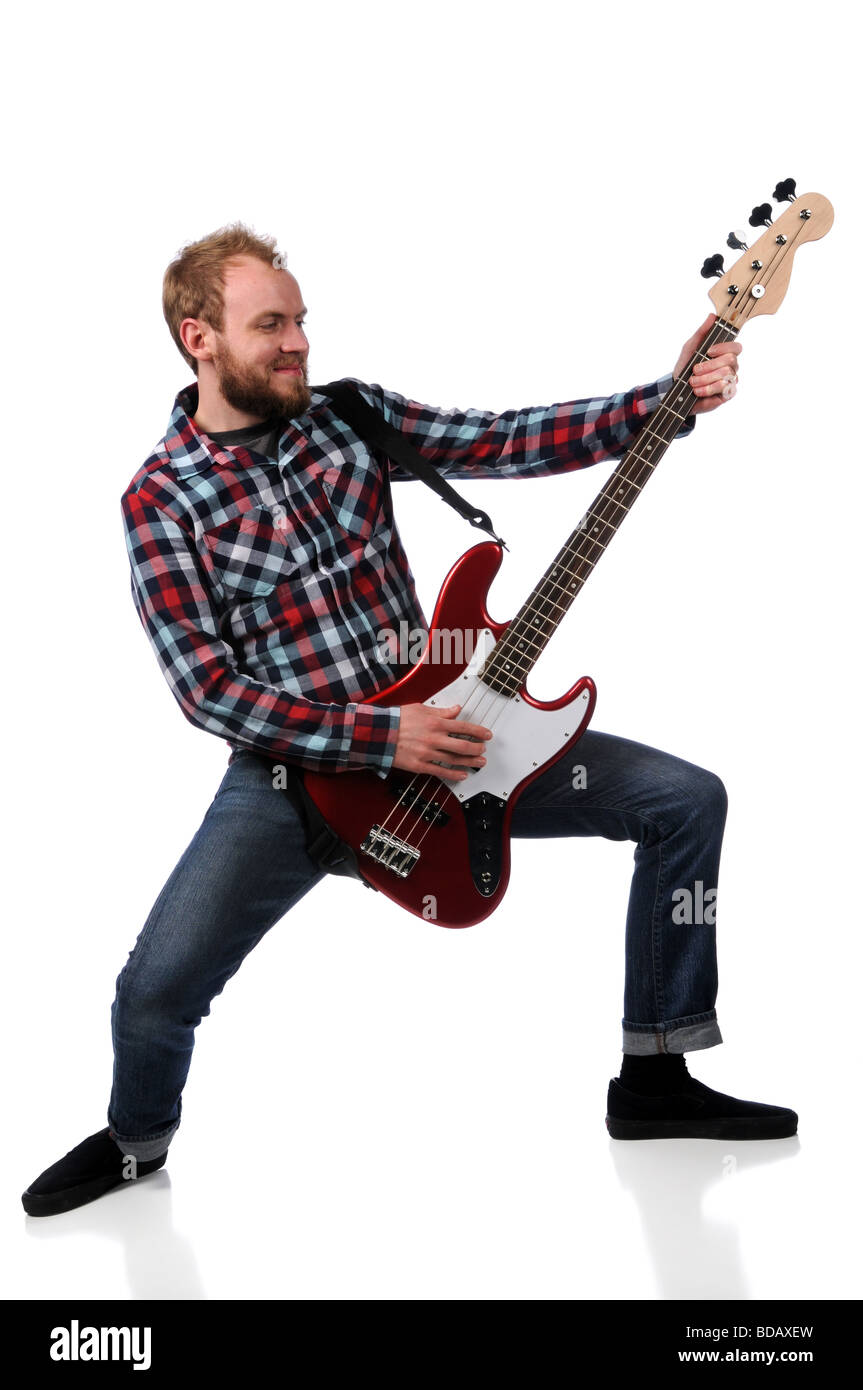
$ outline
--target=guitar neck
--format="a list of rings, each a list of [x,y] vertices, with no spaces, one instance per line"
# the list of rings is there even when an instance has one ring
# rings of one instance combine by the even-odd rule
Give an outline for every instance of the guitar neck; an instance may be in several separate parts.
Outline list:
[[[656,411],[652,413],[635,440],[509,626],[478,674],[483,683],[502,694],[516,695],[597,563],[654,472],[661,458],[684,424],[697,399],[685,379],[697,362],[707,361],[707,348],[736,339],[738,329],[718,317],[705,339]]]

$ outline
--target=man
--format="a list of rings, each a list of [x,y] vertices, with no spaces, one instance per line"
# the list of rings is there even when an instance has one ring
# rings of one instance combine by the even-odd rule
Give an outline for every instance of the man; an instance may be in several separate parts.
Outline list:
[[[119,976],[112,1012],[114,1071],[106,1128],[83,1141],[38,1178],[21,1198],[32,1216],[68,1210],[162,1166],[177,1128],[197,1023],[264,933],[325,875],[307,854],[302,820],[272,774],[274,765],[336,772],[353,767],[430,773],[455,783],[483,764],[491,730],[421,704],[390,708],[365,703],[398,676],[379,640],[383,632],[428,629],[394,520],[387,479],[409,475],[367,447],[308,382],[306,312],[299,286],[268,239],[235,224],[184,248],[164,275],[163,310],[175,343],[197,379],[177,396],[169,429],[122,496],[136,608],[173,692],[189,721],[229,741],[229,767],[199,830],[169,878]],[[726,804],[724,786],[713,774],[657,750],[588,729],[577,746],[587,788],[574,796],[566,758],[526,787],[513,812],[514,836],[598,835],[637,842],[627,925],[622,1068],[609,1085],[607,1126],[616,1138],[672,1137],[763,1138],[795,1133],[796,1113],[715,1093],[688,1075],[683,1053],[721,1043],[715,1008],[717,980],[713,915],[682,928],[674,890],[698,885],[708,905],[715,896]],[[712,314],[684,346],[674,371],[655,382],[611,397],[501,413],[436,410],[374,385],[353,382],[443,475],[458,478],[550,476],[621,456],[692,358],[714,321]],[[691,374],[696,414],[715,409],[735,395],[739,343],[710,346]]]

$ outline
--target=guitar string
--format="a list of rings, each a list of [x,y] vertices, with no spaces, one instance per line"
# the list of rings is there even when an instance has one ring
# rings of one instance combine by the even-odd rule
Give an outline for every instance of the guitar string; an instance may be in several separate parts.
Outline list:
[[[553,562],[537,589],[540,593],[539,602],[547,609],[549,605],[565,613],[585,582],[599,558],[585,555],[579,547],[586,542],[603,554],[608,545],[579,530],[575,555],[570,554],[572,541],[567,542],[559,556]],[[618,469],[586,513],[585,519],[591,518],[602,526],[604,536],[609,526],[615,533],[624,516],[613,519],[606,514],[609,506],[625,515],[629,513],[633,498],[629,495],[623,503],[617,498],[626,488],[631,495],[633,487],[639,494],[659,460],[639,457],[636,444],[636,462],[640,470],[647,465],[648,473],[638,472],[638,482],[632,471],[627,478],[620,478]],[[697,360],[707,361],[707,349],[717,343],[733,341],[742,326],[752,314],[757,304],[744,303],[738,311],[739,324],[729,324],[720,314],[705,339],[684,370],[683,376],[675,382],[662,403],[667,418],[678,414],[671,407],[682,404],[682,397],[691,389],[683,378],[688,375]],[[575,582],[567,592],[568,606],[555,604],[551,595],[555,590],[562,593],[561,584],[554,584],[554,576],[562,565],[570,564],[574,559],[589,566],[587,575],[573,570]],[[803,230],[802,223],[794,235],[785,243],[769,265],[760,268],[766,272],[760,276],[761,283],[769,284],[785,257],[794,250]],[[519,620],[508,626],[493,650],[493,660],[509,649],[509,654],[515,655],[513,641],[518,642],[524,649],[525,633],[518,634]],[[471,706],[469,698],[459,716],[460,721],[470,717],[471,721],[494,723],[482,717],[484,697],[495,694],[486,685],[480,695],[480,706]],[[666,446],[675,436],[657,435],[654,430],[647,430],[638,435],[638,445],[645,435],[652,435]],[[749,283],[742,288],[735,297],[746,296],[759,273],[756,268],[749,278]],[[536,604],[525,604],[525,612],[519,623],[523,626]],[[542,648],[550,639],[552,633],[546,635],[543,643],[528,642],[531,648]],[[455,795],[453,788],[446,785],[444,803]],[[619,483],[616,496],[611,496],[606,489]],[[441,782],[432,774],[426,774],[427,779]],[[675,395],[674,387],[684,388]],[[423,832],[422,840],[428,832],[430,826]],[[524,679],[515,688],[520,689]]]
[[[697,361],[705,361],[708,348],[719,343],[733,341],[742,326],[748,319],[757,305],[757,300],[755,304],[744,303],[738,311],[739,325],[731,325],[719,315],[700,346],[687,364],[681,377],[675,381],[657,411],[663,411],[664,416],[660,428],[675,417],[679,419],[687,418],[678,414],[671,407],[682,403],[682,399],[691,388],[683,376],[688,376]],[[665,446],[672,442],[678,430],[672,425],[673,432],[666,437],[652,429],[641,430],[633,447],[636,464],[640,467],[647,465],[647,474],[639,474],[640,482],[631,476],[625,479],[618,479],[619,468],[606,484],[585,515],[585,520],[589,517],[600,522],[606,528],[611,527],[615,534],[624,516],[614,521],[604,515],[598,515],[598,508],[612,506],[626,515],[630,510],[633,498],[621,503],[607,494],[606,489],[616,482],[620,482],[619,493],[623,486],[634,487],[639,494],[659,460],[642,458],[638,453],[638,446],[644,438],[652,437]],[[476,676],[474,688],[454,722],[482,722],[491,727],[497,721],[483,719],[482,708],[488,706],[488,699],[503,692],[495,692]],[[572,543],[570,539],[534,591],[536,595],[547,582],[552,590],[561,586],[553,583],[553,575],[556,571],[555,566],[575,560],[587,563],[589,567],[587,574],[575,574],[577,588],[566,596],[572,603],[598,560],[584,555],[578,549],[573,556],[567,555]],[[424,785],[417,790],[415,799],[429,789],[430,784],[436,783],[440,789],[437,793],[437,807],[441,809],[449,801],[456,797],[454,787],[433,774],[416,773],[403,790],[397,807],[406,793],[412,789],[418,778],[425,777]],[[803,229],[802,224],[795,235],[784,244],[759,281],[765,285],[769,283],[781,263],[795,248]],[[512,629],[518,625],[517,621],[507,627],[487,659],[497,660],[512,642],[515,635]],[[579,531],[575,534],[580,535],[579,546],[585,542],[605,552],[606,545]],[[406,806],[397,826],[388,832],[394,837],[411,814],[411,806]],[[433,821],[426,824],[418,844],[411,844],[410,848],[419,849],[433,825]],[[537,600],[544,606],[563,607],[554,603],[549,594],[544,594]],[[749,284],[737,292],[739,296],[745,296],[756,279],[757,271],[749,278]],[[525,615],[519,620],[522,624],[526,621],[532,605],[530,601],[525,606]],[[381,829],[385,828],[395,813],[396,807],[385,819]],[[390,861],[398,852],[398,847],[393,847],[390,853]],[[473,769],[460,782],[467,781],[472,772],[482,769]],[[544,646],[551,638],[553,632],[546,635]],[[722,333],[731,332],[731,338],[723,338]],[[497,718],[504,713],[505,709],[499,711]],[[474,702],[479,695],[479,706]],[[681,389],[675,397],[676,388]],[[524,643],[523,636],[517,640]],[[521,688],[522,680],[516,688]],[[377,861],[387,864],[387,860]],[[568,605],[562,612],[568,611]]]
[[[492,729],[506,710],[500,707],[500,692],[491,689],[477,678],[474,688],[466,701],[455,722],[466,720],[484,724]],[[432,799],[428,794],[431,786],[437,787],[433,793],[434,803],[430,809],[433,818],[437,809],[444,809],[449,802],[456,798],[456,789],[433,774],[425,774],[424,783],[417,787],[417,779],[424,774],[417,774],[402,794],[402,799],[409,792],[414,791],[414,799],[425,796],[426,803]],[[398,836],[409,816],[410,808],[406,808],[397,825],[392,825],[392,813],[381,826],[393,836]],[[419,851],[434,821],[426,824],[418,840],[414,829],[410,839],[402,835],[403,843],[409,843],[412,850]],[[541,583],[538,594],[539,604],[534,600],[534,608],[547,609],[549,601]],[[510,636],[508,628],[493,650],[492,659],[499,656],[499,648],[504,651]],[[656,463],[639,457],[637,461],[640,466],[642,483],[646,480],[645,467],[651,471]],[[391,863],[402,852],[398,845],[392,845],[383,863]],[[487,711],[490,700],[498,704],[496,715],[489,717]],[[466,782],[469,778],[461,778],[460,783]],[[471,768],[469,776],[477,770]],[[598,513],[592,507],[593,516]],[[550,633],[544,639],[549,641]],[[619,510],[620,504],[614,503]]]
[[[640,475],[641,481],[637,482],[632,472],[623,477],[620,470],[628,465],[628,458],[619,466],[591,505],[576,533],[578,548],[586,543],[603,554],[610,539],[606,534],[609,526],[615,533],[624,516],[612,517],[607,514],[610,506],[625,515],[630,511],[633,499],[629,494],[633,489],[640,493],[648,475]],[[545,589],[541,601],[545,607],[557,608],[564,614],[588,578],[601,555],[586,556],[580,548],[572,554],[573,536],[552,563],[536,590]],[[504,654],[516,657],[515,645],[541,650],[553,634],[548,634],[542,643],[533,642],[529,620],[535,608],[529,601],[509,626],[495,650],[495,658]],[[555,580],[555,576],[568,566],[574,583],[566,585],[567,604],[555,604],[552,595],[556,592],[564,596],[564,586]],[[712,327],[720,332],[715,342],[723,341],[720,334],[726,330],[730,335],[724,342],[733,341],[740,328],[718,322]],[[698,358],[706,360],[706,350],[712,344],[706,339],[684,371],[688,371]],[[588,520],[597,523],[592,530],[601,532],[605,539],[597,539],[583,528]],[[571,568],[574,560],[583,561],[588,567],[587,574]],[[775,271],[775,265],[771,265],[760,279],[768,284]],[[661,406],[669,410],[672,404],[680,404],[680,400],[672,402],[670,390]],[[749,284],[737,292],[745,296],[757,276],[757,270],[750,278]],[[640,433],[638,442],[647,437],[662,438],[649,429]],[[658,460],[638,459],[639,464],[653,465]],[[743,321],[751,315],[752,306],[745,306],[748,310]],[[782,251],[774,260],[778,263],[785,255]],[[615,496],[610,495],[608,488],[616,487]],[[518,631],[527,622],[529,631]],[[670,439],[661,439],[666,445]],[[618,500],[623,493],[624,501]]]
[[[546,607],[556,608],[562,614],[566,613],[611,539],[607,534],[609,528],[615,532],[632,506],[632,489],[640,493],[648,475],[639,474],[638,482],[632,469],[626,477],[621,474],[621,468],[626,468],[630,460],[625,460],[610,478],[586,514],[579,529],[552,562],[536,591],[543,590],[540,602]],[[530,618],[536,607],[529,601],[509,626],[495,650],[495,657],[510,655],[518,666],[516,647],[542,651],[552,634],[547,634],[541,642],[532,641]],[[762,283],[769,284],[781,260],[792,250],[802,231],[802,225],[792,239],[792,245],[782,249],[760,278]],[[721,333],[727,331],[730,336],[723,341],[733,341],[740,328],[730,324],[723,328],[718,321],[715,326]],[[692,360],[706,360],[706,348],[713,345],[706,340]],[[749,284],[737,293],[745,296],[758,277],[757,269],[749,276]],[[597,523],[590,530],[600,532],[604,539],[598,539],[584,528],[587,521]],[[572,581],[565,586],[555,579],[562,569]],[[639,434],[639,443],[647,436],[658,438],[652,430]],[[592,546],[594,554],[586,555],[580,547],[585,544]],[[586,573],[572,565],[577,560],[588,566]],[[669,410],[672,403],[670,392],[661,404]],[[638,459],[638,464],[654,465],[658,460]],[[554,593],[567,599],[567,603],[554,603]],[[755,306],[745,305],[744,323]],[[609,516],[609,507],[623,515]],[[521,688],[518,681],[513,689]],[[578,546],[573,554],[572,545]],[[613,496],[609,489],[616,489]]]
[[[428,801],[430,797],[426,795],[432,787],[436,807],[442,810],[450,800],[457,799],[454,788],[432,773],[415,773],[401,793],[394,807],[379,828],[396,838],[411,814],[411,806],[407,804],[396,825],[391,823],[406,795],[414,790],[413,801],[422,798]],[[454,722],[481,722],[491,729],[506,709],[498,709],[497,715],[491,719],[483,718],[483,712],[499,693],[475,677],[475,685]],[[664,429],[666,423],[671,424],[674,432],[667,436],[657,433],[656,428],[642,430],[632,447],[636,464],[649,470],[642,475],[642,487],[655,467],[655,462],[641,457],[637,450],[643,438],[649,435],[666,445],[672,441],[676,432],[673,423],[675,412],[667,411],[660,423],[659,429]],[[722,341],[722,334],[729,328],[718,319],[684,369],[687,376],[697,360],[707,360],[706,353],[709,347]],[[682,377],[675,381],[658,408],[657,414],[666,406],[678,404],[691,388]],[[433,825],[433,820],[426,824],[420,839],[409,842],[412,849],[419,850]],[[386,858],[378,860],[388,867],[400,852],[398,845],[393,845]],[[499,641],[505,646],[509,632],[508,628]],[[471,769],[467,778],[460,779],[459,785],[469,780],[471,773],[482,769]],[[415,784],[420,777],[425,779],[423,785],[415,789]],[[435,795],[432,783],[437,783],[440,789]],[[496,656],[499,648],[496,643],[492,656]]]
[[[551,563],[535,591],[544,590],[540,602],[566,612],[569,605],[555,604],[553,596],[555,592],[572,602],[600,557],[585,555],[580,547],[586,544],[604,553],[610,538],[598,540],[583,528],[588,520],[599,524],[592,529],[609,528],[616,529],[630,510],[634,499],[628,495],[624,501],[617,500],[621,493],[635,491],[640,494],[658,459],[638,457],[637,450],[646,439],[658,440],[667,445],[675,437],[658,435],[653,427],[640,432],[632,451],[639,466],[646,465],[649,471],[636,474],[632,466],[633,461],[628,455],[607,481],[586,513],[580,526]],[[495,655],[515,655],[513,643],[542,648],[553,634],[549,634],[542,643],[531,641],[530,620],[536,605],[529,600],[506,630]],[[688,384],[678,379],[663,400],[660,408],[679,419],[686,419],[670,407],[682,403],[680,399],[671,400],[673,389],[681,385],[689,389]],[[688,370],[698,360],[707,360],[706,351],[713,344],[706,339],[683,372]],[[576,581],[565,586],[554,578],[562,570],[567,571],[567,579]],[[583,561],[588,567],[587,573],[581,573],[571,567],[576,560]],[[612,517],[607,514],[609,507],[623,515]],[[629,468],[629,476],[621,475],[621,468]],[[715,342],[722,341],[721,328]],[[527,631],[519,631],[527,623]]]
[[[496,719],[483,718],[483,708],[488,708],[488,703],[501,693],[492,690],[477,678],[476,685],[466,701],[455,722],[467,720],[471,722],[482,722],[493,728]],[[429,789],[431,783],[436,783],[443,789],[443,794],[439,791],[436,796],[436,805],[440,809],[456,796],[454,788],[445,784],[436,775],[417,773],[411,780],[401,794],[398,806],[407,793],[414,790],[414,785],[419,777],[425,777],[424,785],[416,789],[414,799],[418,798]],[[640,433],[633,447],[636,456],[635,460],[639,467],[648,469],[647,474],[639,474],[643,483],[651,474],[656,465],[655,461],[641,457],[638,453],[638,448],[645,434],[649,434],[664,444],[670,443],[674,435],[666,437],[653,428]],[[684,370],[686,375],[697,360],[709,360],[706,356],[707,349],[712,346],[711,337],[717,342],[722,341],[722,333],[728,330],[726,326],[720,326],[718,319]],[[674,383],[661,404],[680,404],[687,391],[692,391],[682,378]],[[396,807],[385,820],[381,827],[394,837],[398,835],[409,816],[411,808],[407,805],[398,823],[394,826],[389,824],[396,813]],[[411,848],[418,850],[432,827],[432,823],[427,823],[419,842],[414,841],[410,842]],[[400,852],[399,847],[395,845],[390,848],[388,858],[381,860],[384,864],[390,863]],[[668,411],[660,422],[659,429],[664,429],[666,423],[673,424],[674,411]],[[505,648],[509,629],[501,637],[501,646]],[[466,782],[469,778],[461,778],[460,783]],[[505,711],[499,709],[497,718]],[[543,581],[536,588],[541,591]],[[493,651],[496,656],[498,650],[497,645]],[[619,509],[621,504],[613,503]],[[600,494],[601,499],[604,493],[604,489]],[[471,773],[478,770],[471,768]],[[589,511],[594,511],[593,505]]]
[[[454,788],[444,783],[435,774],[425,773],[416,773],[402,792],[396,806],[385,819],[380,828],[393,836],[397,836],[411,813],[410,805],[406,806],[397,824],[393,825],[392,820],[404,798],[409,792],[414,791],[414,800],[429,791],[431,784],[436,782],[443,791],[443,795],[438,791],[435,800],[441,810],[445,804],[456,796]],[[489,700],[493,700],[499,694],[477,679],[473,689],[464,704],[456,721],[483,722],[493,727],[496,719],[484,719],[482,714],[483,708],[487,708]],[[637,442],[633,447],[636,462],[643,467],[647,466],[648,472],[643,476],[642,484],[655,466],[653,461],[641,458],[637,453],[637,444],[640,444],[644,434],[649,433],[666,444],[673,436],[665,439],[653,429],[639,433]],[[685,391],[676,388],[686,388],[686,383],[679,378],[672,386],[661,404],[664,407],[667,403],[678,404]],[[706,355],[707,347],[714,345],[708,340],[718,325],[714,325],[707,337],[691,360],[687,367],[687,372],[697,359],[707,360]],[[400,853],[398,846],[393,846],[389,852],[388,857],[378,861],[386,864],[390,863]],[[507,629],[494,649],[493,655],[497,655],[499,647],[505,648],[510,629]],[[413,842],[412,848],[418,849],[432,825],[428,823],[419,843]],[[415,787],[418,778],[425,778],[424,786]],[[715,341],[721,341],[721,330]],[[663,427],[666,421],[662,420],[659,427]],[[542,580],[536,590],[542,589]],[[670,415],[665,418],[671,423]],[[673,393],[676,398],[671,402]],[[503,713],[499,710],[498,717]],[[469,779],[459,779],[463,782]]]
[[[613,519],[607,515],[608,506],[628,515],[633,499],[627,496],[624,501],[618,501],[619,494],[635,489],[638,493],[642,490],[646,476],[638,483],[632,473],[625,477],[621,476],[620,469],[627,466],[628,458],[615,471],[585,515],[582,525],[576,533],[579,547],[586,543],[602,552],[607,548],[607,541],[598,540],[584,530],[584,522],[590,520],[600,524],[592,529],[612,527],[615,531],[622,521],[622,517]],[[587,574],[573,572],[578,588],[582,587],[600,556],[586,556],[580,549],[571,554],[572,538],[552,562],[537,589],[545,586],[546,592],[541,601],[566,612],[566,605],[554,604],[551,594],[556,590],[563,595],[563,586],[555,581],[555,575],[575,559],[583,560],[589,568]],[[519,616],[508,626],[499,646],[494,649],[496,658],[507,646],[507,640],[535,648],[544,644],[531,641],[528,633],[518,632],[519,625],[524,624],[532,610],[529,602],[524,607],[524,617]],[[760,279],[768,285],[779,265],[799,238],[805,224],[801,223],[791,241],[781,248]],[[740,328],[726,323],[719,314],[709,333],[718,332],[714,342],[733,342]],[[688,372],[698,359],[706,360],[707,348],[714,345],[706,338],[683,372]],[[685,419],[670,408],[680,400],[671,401],[673,387],[662,402],[662,409]],[[749,276],[749,283],[739,290],[737,296],[745,296],[758,277],[757,269]],[[743,323],[751,315],[754,305],[745,304],[740,311]],[[646,429],[639,434],[638,443],[649,437],[659,438],[652,429]],[[572,592],[574,586],[568,586],[565,596],[572,602],[577,594]],[[638,459],[639,463],[653,465],[654,460]],[[617,486],[616,495],[611,496],[607,489]],[[680,379],[673,386],[688,385]],[[723,340],[720,335],[728,331],[729,337]],[[662,443],[672,442],[663,438]]]

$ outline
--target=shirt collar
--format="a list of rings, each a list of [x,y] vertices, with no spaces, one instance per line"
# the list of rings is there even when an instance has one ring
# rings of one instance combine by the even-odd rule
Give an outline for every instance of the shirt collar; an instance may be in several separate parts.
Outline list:
[[[172,462],[179,468],[201,470],[216,463],[231,467],[241,466],[233,450],[227,446],[220,446],[195,425],[193,418],[198,406],[198,383],[194,381],[179,391],[176,397],[163,445]],[[294,438],[308,434],[314,426],[313,417],[328,400],[325,394],[313,391],[307,411],[287,421],[280,437],[281,444],[286,434]]]

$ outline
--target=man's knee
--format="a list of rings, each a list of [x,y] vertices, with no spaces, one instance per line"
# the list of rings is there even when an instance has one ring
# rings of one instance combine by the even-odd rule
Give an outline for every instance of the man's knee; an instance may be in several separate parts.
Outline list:
[[[728,808],[728,797],[726,788],[723,782],[717,774],[705,770],[703,774],[703,795],[705,804],[712,814],[713,818],[724,821],[726,817]]]
[[[724,826],[728,808],[728,797],[726,788],[720,777],[707,769],[693,767],[687,789],[693,812],[712,825]]]
[[[118,977],[115,997],[111,1007],[111,1019],[114,1032],[129,1037],[164,1036],[172,1027],[197,1027],[203,1016],[209,1014],[209,1003],[203,996],[199,987],[190,980],[188,990],[183,990],[181,977],[148,979],[134,976],[124,969]]]

